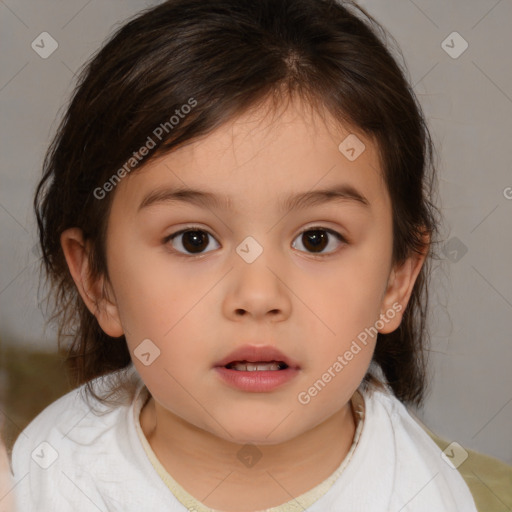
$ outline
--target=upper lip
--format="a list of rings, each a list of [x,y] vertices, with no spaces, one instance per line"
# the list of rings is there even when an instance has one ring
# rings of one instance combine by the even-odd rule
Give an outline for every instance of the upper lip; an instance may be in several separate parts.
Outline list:
[[[284,354],[276,348],[272,346],[250,345],[244,345],[234,350],[221,360],[214,364],[215,367],[223,367],[236,361],[257,362],[272,362],[270,361],[284,362],[288,367],[299,368],[298,363]]]

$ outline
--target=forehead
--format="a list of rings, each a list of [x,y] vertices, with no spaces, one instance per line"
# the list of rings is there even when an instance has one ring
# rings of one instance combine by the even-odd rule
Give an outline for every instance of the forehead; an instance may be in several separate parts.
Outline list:
[[[209,134],[142,165],[120,182],[115,193],[114,203],[121,203],[122,209],[138,210],[152,192],[158,194],[164,187],[207,191],[218,198],[212,202],[227,208],[286,206],[285,198],[304,192],[343,186],[367,198],[373,211],[390,208],[389,198],[380,166],[377,146],[370,138],[336,122],[326,114],[322,115],[301,103],[291,102],[280,111],[264,108],[251,110],[227,122]]]

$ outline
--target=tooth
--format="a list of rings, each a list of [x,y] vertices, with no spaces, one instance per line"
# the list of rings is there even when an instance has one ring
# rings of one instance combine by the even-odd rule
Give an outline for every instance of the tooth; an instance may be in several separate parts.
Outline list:
[[[280,370],[279,364],[275,362],[270,363],[238,363],[233,365],[232,369],[240,371],[276,371]]]

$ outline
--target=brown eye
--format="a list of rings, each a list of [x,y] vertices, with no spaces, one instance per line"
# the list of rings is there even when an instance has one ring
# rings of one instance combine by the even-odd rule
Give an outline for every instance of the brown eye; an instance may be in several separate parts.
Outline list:
[[[211,234],[203,230],[192,230],[183,230],[173,234],[166,238],[165,242],[167,243],[171,240],[171,246],[179,252],[183,252],[186,254],[200,254],[204,252],[210,252],[205,250],[209,245],[209,237],[215,240]],[[218,242],[216,247],[219,247]]]
[[[335,238],[339,243],[337,244],[345,242],[345,239],[338,233],[332,230],[321,228],[315,228],[303,231],[297,238],[306,251],[312,253],[322,253],[327,246],[332,248],[333,242],[336,246]],[[292,246],[301,250],[301,248],[296,246],[295,241]],[[334,252],[332,250],[327,252]]]

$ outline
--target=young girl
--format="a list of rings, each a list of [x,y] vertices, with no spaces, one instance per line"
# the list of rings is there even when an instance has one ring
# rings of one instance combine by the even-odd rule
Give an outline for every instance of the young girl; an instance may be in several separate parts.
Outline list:
[[[70,338],[69,356],[80,386],[45,409],[18,438],[12,455],[20,511],[260,511],[471,512],[477,510],[467,484],[403,404],[421,404],[425,387],[426,277],[436,231],[436,212],[431,200],[434,176],[431,141],[418,104],[399,67],[377,35],[378,25],[356,5],[320,0],[169,0],[126,23],[87,65],[48,154],[35,202],[45,267],[54,289],[61,342]]]

